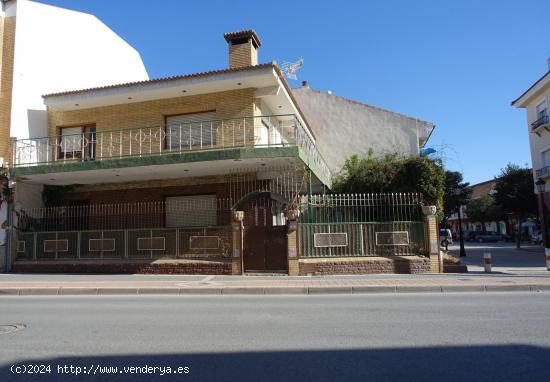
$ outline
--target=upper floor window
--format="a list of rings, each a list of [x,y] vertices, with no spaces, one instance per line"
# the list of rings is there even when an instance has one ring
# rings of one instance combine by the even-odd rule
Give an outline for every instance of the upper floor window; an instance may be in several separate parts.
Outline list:
[[[78,158],[80,159],[84,158],[91,159],[95,157],[95,126],[91,125],[92,126],[82,126],[64,127],[60,128],[59,150],[58,157],[60,159],[74,159]]]
[[[188,149],[200,147],[206,148],[215,146],[216,142],[216,111],[207,111],[209,112],[194,113],[169,116],[166,117],[166,142],[165,147],[169,149]]]

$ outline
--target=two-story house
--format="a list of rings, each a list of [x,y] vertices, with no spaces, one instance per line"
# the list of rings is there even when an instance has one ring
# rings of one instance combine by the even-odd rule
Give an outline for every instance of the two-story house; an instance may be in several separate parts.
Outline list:
[[[15,229],[12,256],[14,271],[76,271],[238,274],[259,271],[298,273],[294,262],[298,246],[293,224],[300,213],[298,202],[303,194],[329,192],[332,176],[351,153],[363,154],[370,148],[412,155],[418,154],[434,127],[431,123],[306,89],[292,90],[276,62],[259,63],[258,56],[261,40],[254,30],[245,30],[224,34],[228,48],[228,67],[220,70],[156,79],[122,79],[108,84],[72,86],[50,92],[42,97],[45,107],[44,128],[25,135],[17,134],[10,147],[9,174],[15,185]]]

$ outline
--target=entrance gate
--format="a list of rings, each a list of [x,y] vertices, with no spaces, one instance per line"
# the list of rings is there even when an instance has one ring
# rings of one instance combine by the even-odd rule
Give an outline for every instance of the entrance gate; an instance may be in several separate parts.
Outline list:
[[[284,202],[272,198],[270,193],[259,193],[244,202],[240,209],[244,211],[244,237],[243,260],[245,272],[288,272],[287,251],[287,229],[283,211],[284,209]]]

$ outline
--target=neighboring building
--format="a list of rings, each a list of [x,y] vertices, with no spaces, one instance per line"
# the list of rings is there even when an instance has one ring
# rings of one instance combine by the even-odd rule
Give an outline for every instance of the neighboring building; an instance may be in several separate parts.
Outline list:
[[[122,76],[113,84],[81,84],[73,82],[67,88],[84,87],[79,90],[56,90],[42,96],[46,109],[45,125],[17,137],[11,146],[10,177],[16,181],[15,204],[17,233],[14,268],[21,271],[56,270],[237,274],[247,271],[268,271],[298,274],[295,218],[299,215],[298,206],[303,195],[330,190],[332,176],[352,150],[362,156],[368,148],[417,155],[433,128],[432,124],[332,96],[327,99],[308,89],[292,90],[275,62],[258,64],[258,51],[262,43],[254,30],[226,33],[229,67],[221,70],[148,80],[130,80]],[[411,237],[417,241],[416,250],[422,250],[424,237],[423,223],[417,221]],[[331,254],[331,247],[342,249],[344,245],[329,240],[313,245]],[[339,113],[343,123],[315,108],[317,103]],[[334,132],[357,142],[344,149]],[[420,211],[420,202],[415,198],[410,211]],[[323,207],[341,209],[324,202],[307,208]],[[386,254],[392,245],[381,243]],[[334,240],[343,240],[343,233],[338,233]],[[46,128],[47,133],[33,133]],[[409,241],[408,234],[399,239]]]
[[[542,211],[542,204],[543,198],[547,209],[550,207],[550,198],[548,192],[550,189],[549,181],[550,177],[550,124],[548,106],[550,103],[550,59],[548,59],[548,71],[540,78],[519,97],[511,103],[514,107],[526,109],[527,125],[531,155],[534,182],[540,179],[546,182],[545,189],[541,198],[539,194],[538,203],[539,217],[543,216]],[[534,191],[538,193],[537,186]]]
[[[312,127],[313,132],[317,138],[316,143],[322,155],[330,162],[332,171],[337,172],[341,169],[346,159],[353,154],[366,153],[370,150],[377,156],[386,154],[399,153],[407,155],[418,155],[420,150],[428,140],[435,126],[431,123],[342,97],[312,89],[305,81],[302,87],[292,90],[295,96]]]
[[[468,217],[467,208],[466,206],[461,206],[461,218],[463,230],[476,231],[498,232],[502,234],[508,234],[510,231],[510,221],[488,221],[484,223],[473,221]],[[472,191],[471,196],[472,199],[479,198],[485,196],[493,195],[495,191],[494,189],[496,184],[496,180],[490,180],[476,184],[469,187]],[[448,221],[451,226],[451,230],[455,233],[459,231],[458,213],[454,213],[448,219]]]
[[[16,138],[43,137],[48,135],[46,107],[42,98],[43,94],[60,91],[64,89],[99,86],[122,81],[136,81],[149,79],[138,52],[124,41],[93,15],[73,11],[26,0],[0,0],[0,167],[11,164],[10,137]],[[0,203],[0,224],[6,221],[6,203]],[[0,228],[0,245],[5,245],[5,231]]]

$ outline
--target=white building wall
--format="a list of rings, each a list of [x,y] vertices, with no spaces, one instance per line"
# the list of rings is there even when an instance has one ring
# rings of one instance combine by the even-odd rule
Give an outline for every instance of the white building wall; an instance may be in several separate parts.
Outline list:
[[[42,95],[51,93],[148,79],[148,75],[138,52],[93,15],[78,12],[24,0],[17,0],[16,27],[11,135],[18,138],[39,137],[45,136],[47,131],[45,112]]]
[[[546,90],[545,92],[532,100],[526,107],[527,113],[527,125],[531,154],[533,173],[535,177],[536,170],[546,166],[550,166],[550,162],[546,163],[543,162],[543,152],[550,149],[550,132],[546,131],[543,129],[540,137],[532,132],[531,124],[537,119],[536,110],[536,106],[545,100],[550,110],[550,90]],[[550,161],[550,155],[548,157]]]
[[[333,172],[338,173],[347,159],[354,153],[363,158],[371,149],[375,156],[381,157],[386,154],[419,155],[420,130],[424,133],[434,128],[431,123],[415,119],[407,116],[315,90],[308,87],[302,87],[293,90],[293,94],[308,121],[316,139],[316,146]]]

